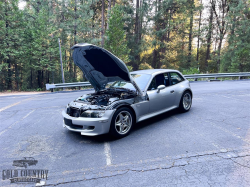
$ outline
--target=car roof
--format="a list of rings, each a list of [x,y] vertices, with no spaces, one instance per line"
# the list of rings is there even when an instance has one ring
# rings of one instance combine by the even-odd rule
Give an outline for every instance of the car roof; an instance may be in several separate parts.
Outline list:
[[[151,74],[151,75],[160,73],[169,72],[174,72],[172,71],[177,72],[179,72],[177,70],[169,69],[147,69],[145,70],[141,70],[130,72],[132,74],[136,73],[137,74]]]

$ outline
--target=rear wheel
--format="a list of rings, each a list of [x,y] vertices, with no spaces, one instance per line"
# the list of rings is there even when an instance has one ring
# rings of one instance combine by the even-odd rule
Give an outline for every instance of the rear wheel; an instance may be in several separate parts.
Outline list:
[[[185,91],[182,96],[181,101],[180,99],[179,110],[182,112],[186,112],[190,110],[192,103],[192,97],[190,92],[189,91]]]
[[[124,107],[122,107],[117,110],[113,116],[111,123],[110,130],[110,134],[115,137],[120,138],[121,138],[128,135],[130,132],[133,126],[134,122],[134,115],[130,108]]]

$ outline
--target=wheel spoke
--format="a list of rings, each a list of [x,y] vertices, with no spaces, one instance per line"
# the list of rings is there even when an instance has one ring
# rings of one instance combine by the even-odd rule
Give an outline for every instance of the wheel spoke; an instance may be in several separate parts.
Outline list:
[[[125,121],[127,121],[129,117],[127,114],[123,119]]]
[[[123,133],[124,128],[123,124],[121,124],[120,129],[120,133]]]
[[[126,122],[123,123],[124,127],[128,127],[130,125]]]
[[[119,117],[119,119],[122,123],[123,117],[123,116],[120,112]]]
[[[132,123],[131,125],[132,121],[132,118],[130,113],[126,111],[122,111],[117,115],[115,123],[115,127],[116,131],[120,134],[126,134],[130,130]]]
[[[119,123],[116,123],[116,126],[121,126],[123,124]]]

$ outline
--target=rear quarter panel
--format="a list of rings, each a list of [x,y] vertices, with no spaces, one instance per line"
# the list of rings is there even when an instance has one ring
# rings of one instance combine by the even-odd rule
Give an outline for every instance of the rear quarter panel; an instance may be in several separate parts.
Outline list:
[[[174,105],[178,107],[182,96],[183,94],[186,90],[190,90],[191,92],[191,89],[189,85],[189,81],[187,80],[185,80],[175,85],[173,85],[174,89],[176,93],[176,97],[175,100]]]

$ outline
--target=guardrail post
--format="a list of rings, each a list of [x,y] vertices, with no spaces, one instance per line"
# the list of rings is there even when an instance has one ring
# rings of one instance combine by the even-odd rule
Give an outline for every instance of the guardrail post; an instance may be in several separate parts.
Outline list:
[[[239,76],[238,79],[239,81],[241,78],[241,76]]]
[[[52,92],[55,90],[52,88],[51,91]]]
[[[199,78],[195,78],[195,81],[199,80],[197,79]]]
[[[81,87],[79,85],[79,90],[81,90]]]

